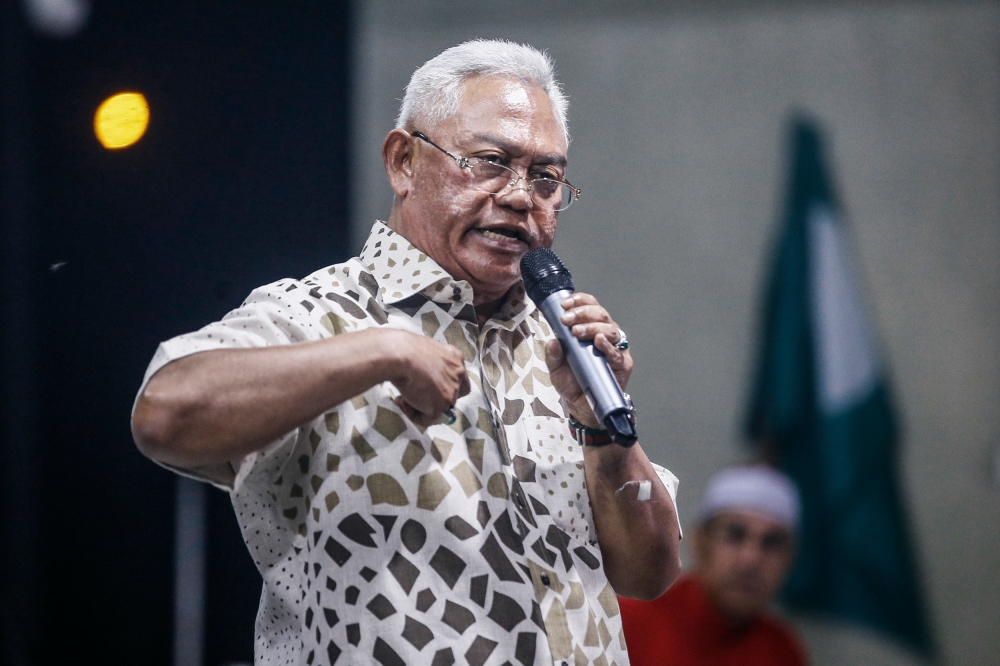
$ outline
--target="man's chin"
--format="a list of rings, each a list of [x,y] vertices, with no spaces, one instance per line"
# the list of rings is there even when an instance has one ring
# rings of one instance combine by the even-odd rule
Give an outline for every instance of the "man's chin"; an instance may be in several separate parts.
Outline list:
[[[730,595],[729,599],[731,604],[734,609],[741,609],[745,612],[750,613],[754,612],[767,603],[761,601],[761,595],[743,592],[738,592]]]
[[[474,286],[479,285],[483,288],[494,290],[500,289],[504,291],[520,280],[520,256],[515,255],[491,253],[487,254],[477,254],[472,261],[465,262],[464,267]]]
[[[502,297],[516,284],[521,280],[519,274],[509,280],[499,281],[494,279],[489,281],[481,281],[473,284],[473,289],[477,297],[481,295],[490,299]]]

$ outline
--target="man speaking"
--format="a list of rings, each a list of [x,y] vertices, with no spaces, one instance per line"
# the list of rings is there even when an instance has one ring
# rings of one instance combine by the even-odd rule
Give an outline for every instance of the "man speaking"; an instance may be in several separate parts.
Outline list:
[[[615,593],[650,600],[663,592],[679,572],[675,478],[649,462],[639,445],[624,447],[609,441],[580,388],[549,325],[525,294],[518,264],[528,250],[551,246],[559,213],[580,194],[567,180],[566,102],[547,56],[526,45],[475,40],[447,50],[418,69],[407,87],[398,122],[383,143],[384,164],[395,196],[387,224],[376,222],[360,256],[298,280],[284,279],[258,289],[218,323],[162,343],[151,363],[133,411],[133,432],[140,450],[168,467],[226,488],[264,585],[256,626],[256,664],[619,664],[628,664]],[[564,301],[562,322],[602,352],[622,388],[633,365],[620,328],[593,296],[577,292]]]

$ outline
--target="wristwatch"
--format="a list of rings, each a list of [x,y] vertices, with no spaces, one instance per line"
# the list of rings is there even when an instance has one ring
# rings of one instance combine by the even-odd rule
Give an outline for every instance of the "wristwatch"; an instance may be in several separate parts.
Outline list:
[[[588,427],[578,422],[570,415],[568,423],[571,432],[575,441],[582,446],[590,446],[595,447],[604,446],[613,443],[614,439],[609,431],[605,429],[597,429]],[[629,419],[634,427],[636,410],[629,394],[625,392],[622,393],[629,411]]]

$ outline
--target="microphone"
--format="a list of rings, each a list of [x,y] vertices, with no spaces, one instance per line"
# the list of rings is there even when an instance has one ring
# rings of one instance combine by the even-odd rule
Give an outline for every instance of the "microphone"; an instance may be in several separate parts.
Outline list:
[[[571,329],[561,322],[561,316],[564,311],[560,303],[575,291],[571,275],[554,252],[546,248],[536,248],[526,253],[520,263],[521,274],[528,295],[544,315],[561,344],[570,366],[599,422],[603,423],[614,441],[626,447],[631,446],[637,439],[630,401],[620,387],[603,354],[594,346],[593,341],[582,342],[572,334]]]

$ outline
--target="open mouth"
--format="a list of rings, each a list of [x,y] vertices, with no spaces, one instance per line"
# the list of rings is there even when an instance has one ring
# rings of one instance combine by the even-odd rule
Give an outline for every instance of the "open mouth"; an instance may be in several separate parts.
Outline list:
[[[479,229],[478,231],[486,238],[490,240],[503,242],[512,240],[522,242],[526,244],[530,244],[522,232],[516,229],[497,228],[491,229]]]

